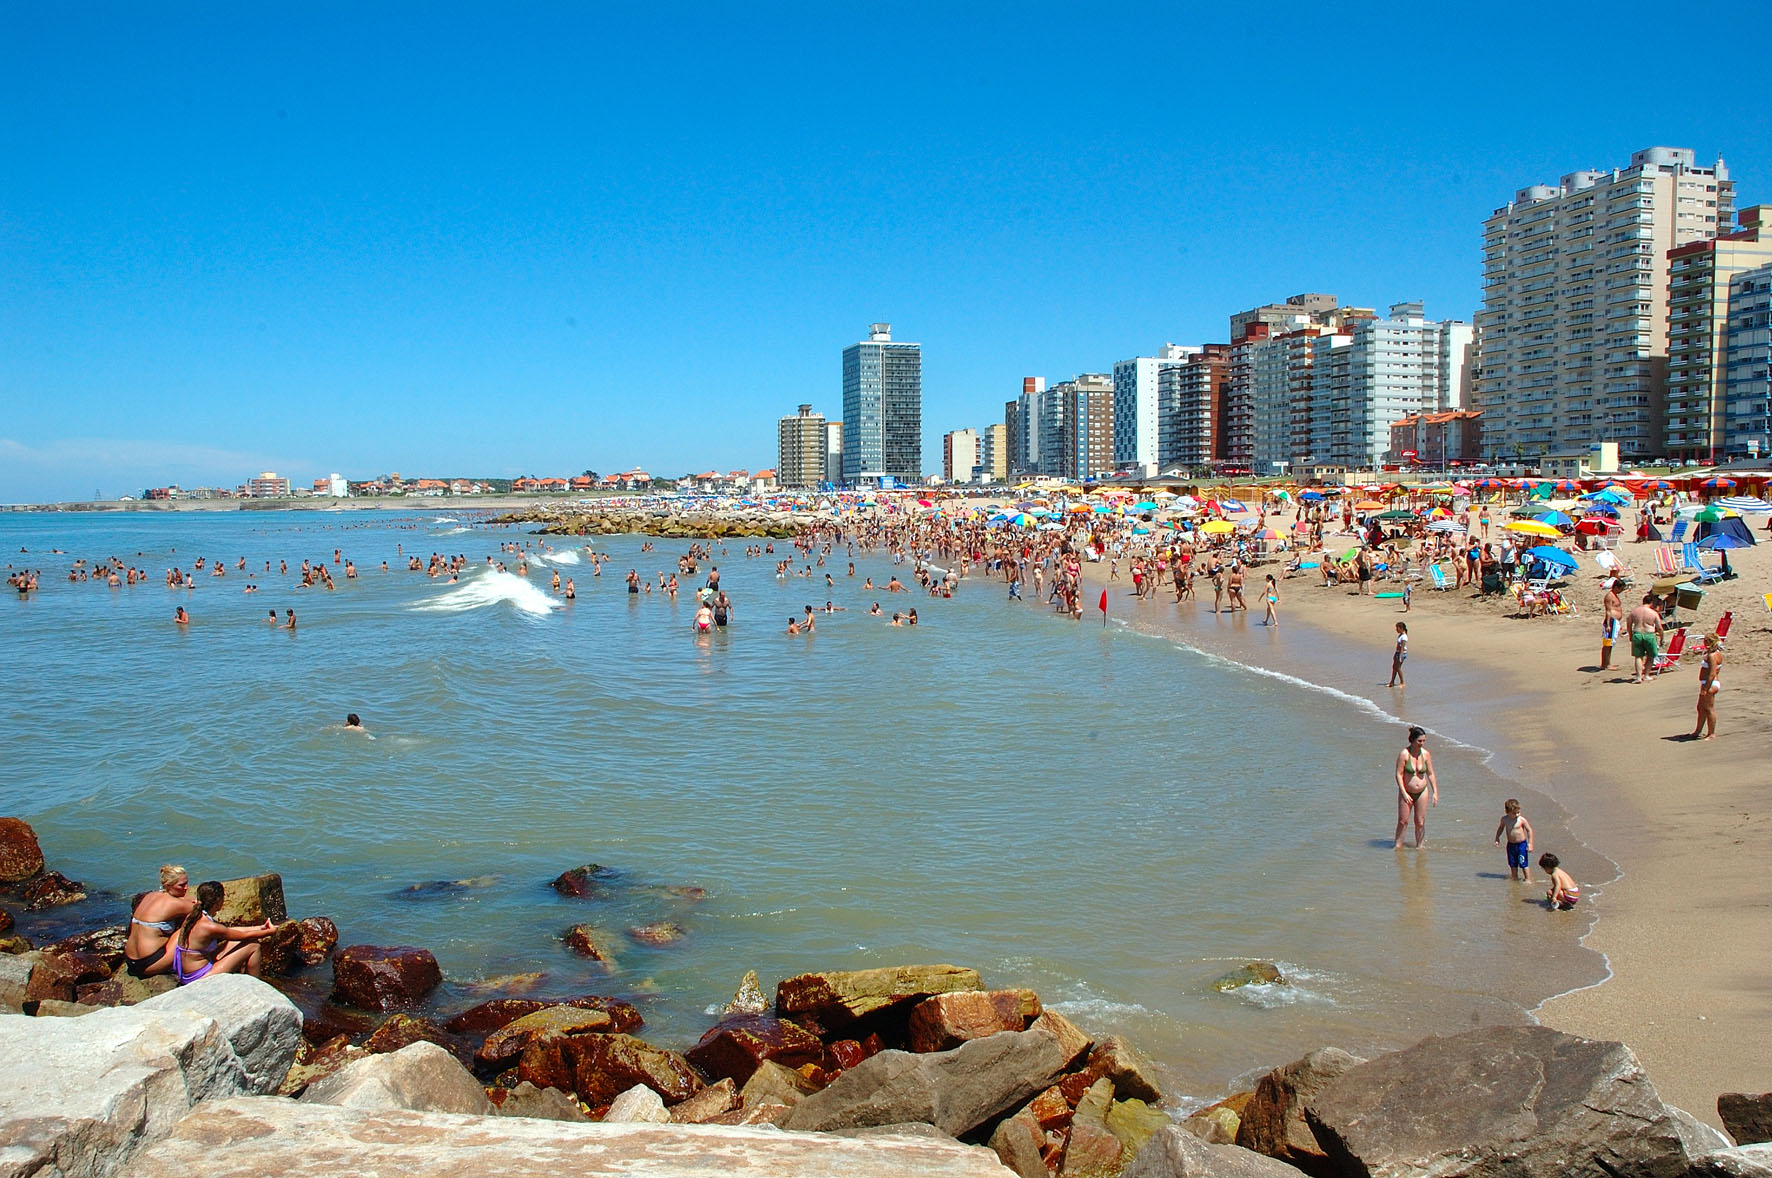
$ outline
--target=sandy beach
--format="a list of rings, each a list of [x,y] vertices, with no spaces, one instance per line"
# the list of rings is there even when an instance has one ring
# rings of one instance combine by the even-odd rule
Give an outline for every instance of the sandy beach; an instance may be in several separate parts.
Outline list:
[[[1614,881],[1581,881],[1593,894],[1599,921],[1585,943],[1607,956],[1614,976],[1604,984],[1551,999],[1536,1012],[1546,1025],[1585,1036],[1625,1041],[1636,1051],[1664,1098],[1715,1125],[1718,1093],[1766,1089],[1772,1034],[1772,822],[1765,803],[1772,753],[1768,700],[1772,623],[1762,596],[1772,581],[1772,547],[1731,553],[1739,578],[1709,587],[1693,636],[1712,630],[1724,610],[1734,610],[1715,741],[1685,741],[1694,724],[1696,659],[1643,686],[1630,681],[1628,646],[1616,650],[1612,670],[1598,673],[1601,588],[1587,557],[1570,584],[1577,615],[1525,620],[1511,598],[1417,589],[1407,616],[1398,600],[1361,597],[1296,576],[1282,583],[1281,625],[1313,627],[1335,639],[1343,658],[1306,663],[1266,641],[1264,628],[1245,615],[1223,622],[1213,619],[1210,587],[1202,603],[1134,602],[1126,578],[1109,585],[1103,565],[1085,565],[1091,603],[1106,586],[1113,616],[1136,615],[1141,628],[1156,626],[1203,650],[1352,691],[1405,719],[1493,748],[1496,769],[1552,797],[1571,812],[1578,835],[1621,868]],[[1407,620],[1412,635],[1407,689],[1384,687],[1396,620]],[[1638,571],[1637,594],[1623,593],[1628,610],[1653,578],[1653,545],[1625,544],[1620,555]],[[1387,831],[1392,812],[1381,780],[1372,801],[1374,828]],[[1279,564],[1256,567],[1253,582]]]

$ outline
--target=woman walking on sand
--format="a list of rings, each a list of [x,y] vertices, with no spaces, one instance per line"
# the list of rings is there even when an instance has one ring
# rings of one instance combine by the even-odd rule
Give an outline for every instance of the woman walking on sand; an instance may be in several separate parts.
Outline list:
[[[1423,846],[1428,805],[1437,805],[1437,779],[1431,754],[1424,746],[1425,730],[1417,725],[1408,730],[1408,744],[1398,755],[1395,767],[1398,807],[1394,843],[1395,849],[1402,850],[1405,827],[1413,821],[1416,850]]]

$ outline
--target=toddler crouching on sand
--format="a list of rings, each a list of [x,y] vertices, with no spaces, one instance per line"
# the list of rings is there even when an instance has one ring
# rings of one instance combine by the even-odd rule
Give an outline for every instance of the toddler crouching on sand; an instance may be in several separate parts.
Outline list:
[[[1580,888],[1567,872],[1561,869],[1558,857],[1551,853],[1544,853],[1539,860],[1539,866],[1549,875],[1550,887],[1546,895],[1548,906],[1554,910],[1568,911],[1575,907],[1580,897]]]

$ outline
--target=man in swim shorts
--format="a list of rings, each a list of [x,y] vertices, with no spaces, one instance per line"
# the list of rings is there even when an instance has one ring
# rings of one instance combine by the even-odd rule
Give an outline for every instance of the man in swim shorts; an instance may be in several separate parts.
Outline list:
[[[1660,638],[1663,631],[1662,617],[1653,604],[1654,598],[1652,594],[1644,597],[1641,605],[1631,611],[1627,619],[1633,659],[1636,664],[1636,682],[1643,683],[1653,674],[1655,661],[1660,652]]]
[[[1603,599],[1602,642],[1599,668],[1602,672],[1609,669],[1614,642],[1618,634],[1624,615],[1622,604],[1617,592],[1617,577],[1607,581],[1606,591]]]

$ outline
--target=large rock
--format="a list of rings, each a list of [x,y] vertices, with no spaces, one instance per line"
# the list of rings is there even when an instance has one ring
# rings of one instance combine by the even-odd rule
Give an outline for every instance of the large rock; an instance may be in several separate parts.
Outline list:
[[[21,1010],[39,959],[39,953],[34,950],[19,954],[0,955],[0,1010],[16,1012]]]
[[[776,1016],[814,1025],[818,1031],[836,1031],[867,1016],[896,1007],[907,1007],[936,994],[980,988],[980,977],[976,970],[941,964],[802,974],[777,984]]]
[[[741,1105],[748,1110],[770,1105],[789,1108],[797,1105],[806,1097],[820,1090],[820,1085],[802,1073],[771,1061],[765,1061],[754,1072],[741,1091]]]
[[[886,1051],[865,1061],[793,1108],[782,1127],[799,1130],[825,1130],[920,1121],[958,1137],[1052,1085],[1065,1067],[1064,1052],[1056,1037],[1042,1029],[1022,1032],[1006,1032],[965,1043],[952,1051],[927,1054]]]
[[[273,1091],[293,1058],[301,1017],[292,1003],[263,983],[245,976],[222,975],[133,1007],[97,1010],[80,1019],[0,1017],[0,1174],[102,1178],[132,1171],[132,1159],[142,1147],[168,1133],[196,1101]]]
[[[669,1120],[679,1123],[706,1123],[735,1112],[743,1106],[740,1091],[731,1078],[722,1078],[669,1110]]]
[[[35,951],[36,967],[32,972],[25,994],[26,1001],[40,1000],[75,1001],[80,986],[103,982],[110,978],[113,969],[104,959],[92,954],[48,950]]]
[[[619,964],[616,955],[605,934],[591,925],[582,923],[571,926],[561,936],[562,941],[572,952],[601,964],[606,972],[613,972]]]
[[[312,917],[297,921],[285,921],[260,942],[265,972],[280,976],[292,974],[303,968],[317,965],[328,959],[339,938],[336,925],[327,917]]]
[[[949,1050],[964,1042],[1004,1031],[1022,1031],[1043,1012],[1037,993],[1027,988],[991,991],[959,991],[936,995],[922,1001],[911,1010],[908,1022],[908,1049],[921,1053]]]
[[[1123,1037],[1109,1036],[1096,1045],[1089,1055],[1085,1070],[1093,1075],[1111,1079],[1116,1097],[1139,1100],[1149,1103],[1161,1103],[1164,1097],[1154,1077],[1154,1067],[1148,1058]]]
[[[587,1009],[566,1005],[546,1007],[518,1018],[488,1035],[476,1053],[476,1058],[482,1063],[495,1068],[505,1067],[518,1058],[531,1043],[541,1039],[593,1032],[616,1033],[630,1029],[617,1026],[614,1018],[607,1010]]]
[[[594,898],[604,893],[601,884],[615,874],[612,870],[595,864],[588,864],[565,871],[551,883],[552,888],[561,895],[576,898]]]
[[[1073,1117],[1073,1110],[1055,1085],[1038,1094],[1017,1112],[999,1122],[988,1143],[1004,1165],[1023,1178],[1050,1178],[1058,1171],[1066,1139]]]
[[[391,1054],[418,1042],[428,1042],[442,1047],[461,1058],[462,1054],[443,1027],[430,1020],[401,1013],[396,1013],[383,1022],[365,1041],[363,1046],[366,1051],[377,1054]]]
[[[258,925],[269,919],[275,926],[288,920],[280,873],[267,873],[221,882],[224,894],[222,902],[211,916],[219,923],[239,926]]]
[[[666,1123],[672,1119],[658,1094],[644,1085],[636,1085],[616,1097],[602,1119],[604,1123]]]
[[[22,893],[27,911],[38,911],[48,908],[72,903],[85,899],[87,895],[84,884],[70,879],[56,871],[47,871],[24,885]]]
[[[521,1082],[511,1089],[493,1088],[486,1091],[499,1116],[526,1117],[567,1122],[583,1123],[590,1120],[576,1100],[559,1089],[542,1087],[526,1082]]]
[[[1725,1129],[1739,1146],[1760,1143],[1772,1142],[1772,1093],[1751,1094],[1741,1093],[1724,1093],[1717,1098],[1717,1112]]]
[[[318,1046],[306,1042],[277,1091],[280,1096],[298,1096],[309,1086],[338,1071],[347,1065],[368,1055],[366,1050],[351,1043],[347,1037],[340,1036]]]
[[[554,1006],[569,1006],[581,1009],[606,1011],[611,1015],[614,1032],[627,1033],[641,1026],[643,1021],[639,1011],[630,1003],[612,998],[590,995],[568,999],[551,1001],[511,998],[494,999],[477,1005],[450,1018],[444,1025],[450,1032],[486,1034],[506,1026],[520,1018]]]
[[[229,1042],[245,1074],[247,1092],[274,1093],[297,1056],[302,1040],[300,1011],[288,999],[262,981],[243,974],[209,975],[197,982],[144,1000],[131,1009],[151,1014],[186,1011],[215,1021]]]
[[[1243,1112],[1253,1098],[1253,1092],[1240,1092],[1217,1103],[1195,1111],[1182,1121],[1182,1127],[1209,1144],[1234,1144],[1237,1140]]]
[[[1758,1143],[1722,1150],[1705,1155],[1697,1161],[1689,1172],[1689,1178],[1772,1178],[1772,1144]]]
[[[1436,1178],[1615,1178],[1682,1178],[1697,1157],[1728,1145],[1721,1135],[1662,1102],[1632,1053],[1620,1043],[1581,1039],[1539,1026],[1497,1026],[1425,1041],[1352,1068],[1327,1084],[1305,1106],[1306,1121],[1341,1175],[1432,1175]]]
[[[76,1001],[93,1006],[123,1006],[134,1005],[156,995],[170,992],[178,987],[171,973],[140,978],[130,975],[125,968],[118,968],[109,978],[99,982],[76,985]]]
[[[1263,1076],[1241,1111],[1235,1138],[1236,1145],[1286,1162],[1320,1178],[1328,1178],[1335,1171],[1304,1116],[1305,1107],[1324,1086],[1366,1061],[1338,1048],[1322,1048]]]
[[[482,1086],[452,1054],[436,1044],[420,1041],[393,1053],[363,1057],[310,1084],[300,1099],[306,1103],[372,1110],[401,1110],[489,1115],[494,1110]]]
[[[525,1049],[518,1063],[518,1078],[541,1086],[561,1088],[575,1092],[582,1101],[593,1108],[608,1105],[618,1094],[640,1083],[657,1091],[668,1105],[685,1100],[702,1086],[699,1077],[683,1057],[627,1035],[593,1033],[536,1040]]]
[[[417,1005],[441,982],[441,972],[435,958],[428,950],[412,947],[353,946],[341,950],[334,959],[334,987],[330,1000],[366,1010],[389,1010]]]
[[[208,1103],[187,1117],[169,1137],[137,1157],[130,1178],[335,1178],[339,1174],[432,1175],[441,1178],[524,1178],[552,1174],[587,1178],[647,1174],[680,1178],[864,1178],[1007,1178],[989,1150],[924,1137],[872,1136],[855,1140],[787,1134],[769,1129],[699,1125],[564,1124],[514,1117],[487,1118],[399,1111],[376,1112],[269,1099]]]
[[[1050,1009],[1043,1011],[1027,1029],[1043,1029],[1057,1038],[1065,1055],[1067,1070],[1075,1066],[1093,1046],[1093,1040],[1066,1017]]]
[[[98,958],[111,970],[122,964],[126,953],[127,931],[123,926],[111,926],[69,936],[45,947],[46,952],[76,953]]]
[[[822,1040],[802,1027],[767,1015],[741,1015],[726,1019],[706,1032],[697,1044],[686,1053],[688,1060],[711,1078],[731,1078],[742,1087],[763,1061],[772,1060],[791,1068],[820,1063],[825,1059],[826,1049]]]
[[[34,830],[23,820],[12,817],[0,817],[0,884],[18,884],[33,878],[45,869],[45,860]]]
[[[763,1014],[769,1010],[769,1001],[762,991],[757,973],[753,969],[745,974],[732,1000],[725,1004],[720,1013],[722,1018],[738,1015],[753,1014]],[[5,932],[5,926],[0,924],[0,932]]]
[[[1298,1178],[1299,1171],[1278,1160],[1232,1145],[1208,1144],[1178,1126],[1171,1125],[1155,1134],[1122,1173],[1121,1178]]]

